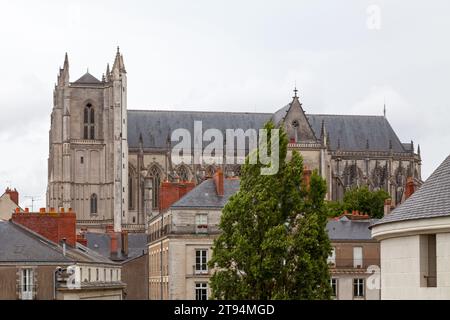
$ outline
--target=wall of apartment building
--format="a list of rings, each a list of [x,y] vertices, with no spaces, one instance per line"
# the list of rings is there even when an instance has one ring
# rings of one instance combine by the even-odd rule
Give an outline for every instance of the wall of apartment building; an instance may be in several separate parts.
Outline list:
[[[355,299],[376,300],[380,300],[380,289],[376,286],[369,285],[369,281],[373,280],[368,278],[372,275],[372,269],[374,270],[380,267],[380,246],[379,242],[370,240],[367,241],[359,240],[357,241],[333,241],[332,245],[335,250],[335,265],[331,269],[332,278],[337,279],[337,294],[336,299],[341,300],[351,300]],[[364,279],[364,295],[361,297],[354,297],[354,279]],[[362,263],[361,267],[355,267],[354,247],[362,247]],[[369,268],[373,266],[377,266],[374,268]]]
[[[169,295],[168,282],[169,248],[170,240],[166,238],[161,238],[161,240],[156,241],[149,245],[148,256],[148,269],[149,275],[148,279],[149,297],[150,300],[164,300],[168,299]]]
[[[53,299],[53,273],[57,265],[51,265],[35,266],[31,265],[19,265],[15,266],[0,266],[0,300],[15,300],[20,299],[20,271],[24,268],[29,268],[33,269],[34,278],[35,294],[34,298],[37,300],[49,300]]]
[[[145,254],[133,259],[126,262],[122,265],[122,281],[127,284],[126,293],[124,296],[125,300],[148,300],[149,296],[149,272],[148,268],[149,262],[148,254]]]
[[[332,278],[337,280],[337,293],[336,300],[380,300],[380,289],[369,285],[370,279],[371,274],[360,272],[361,273],[356,272],[352,273],[332,273]],[[364,279],[364,297],[354,297],[354,279]]]
[[[336,268],[354,268],[354,247],[362,247],[363,262],[362,269],[367,269],[369,266],[374,265],[380,266],[380,244],[375,241],[365,241],[360,240],[356,241],[332,241],[332,245],[335,249],[336,257]]]
[[[195,300],[195,287],[196,283],[207,283],[211,275],[210,271],[203,274],[197,274],[195,270],[196,258],[196,250],[207,250],[207,261],[209,261],[212,255],[212,249],[214,238],[213,236],[191,236],[171,239],[169,246],[169,299],[174,300]],[[209,291],[207,295],[211,295]]]

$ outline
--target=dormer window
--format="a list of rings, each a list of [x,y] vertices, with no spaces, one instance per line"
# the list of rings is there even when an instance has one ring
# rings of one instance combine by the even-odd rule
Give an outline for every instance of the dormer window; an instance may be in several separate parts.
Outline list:
[[[95,112],[93,107],[92,104],[88,103],[85,108],[84,111],[84,139],[94,140],[95,138]]]

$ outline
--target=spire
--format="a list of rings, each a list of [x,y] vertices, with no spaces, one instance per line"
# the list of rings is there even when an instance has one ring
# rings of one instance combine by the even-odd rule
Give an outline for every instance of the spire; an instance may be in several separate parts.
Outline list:
[[[412,139],[411,142],[411,152],[414,153],[414,143]]]
[[[293,91],[294,91],[294,97],[292,98],[296,99],[297,98],[298,100],[298,90],[296,86],[296,84]]]
[[[63,68],[60,68],[59,72],[58,81],[58,85],[62,85],[62,86],[70,84],[69,83],[69,77],[70,79],[69,72],[69,64],[68,55],[66,51],[65,55]]]
[[[386,105],[387,104],[384,104],[384,106],[383,113],[385,119],[386,117],[387,112]]]
[[[417,153],[420,157],[421,154],[420,143],[419,145],[418,143]]]
[[[66,51],[65,55],[64,66],[63,68],[66,70],[68,70],[69,66],[68,54]]]
[[[116,79],[122,73],[126,73],[123,56],[120,52],[120,48],[118,46],[117,49],[115,60],[112,69],[112,73]]]

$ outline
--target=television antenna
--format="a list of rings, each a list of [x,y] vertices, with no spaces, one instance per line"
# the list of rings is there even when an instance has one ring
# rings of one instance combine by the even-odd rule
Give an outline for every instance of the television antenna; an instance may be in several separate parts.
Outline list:
[[[31,207],[31,211],[34,212],[34,203],[39,200],[41,199],[41,197],[33,196],[25,196],[25,198],[31,199],[32,206]]]

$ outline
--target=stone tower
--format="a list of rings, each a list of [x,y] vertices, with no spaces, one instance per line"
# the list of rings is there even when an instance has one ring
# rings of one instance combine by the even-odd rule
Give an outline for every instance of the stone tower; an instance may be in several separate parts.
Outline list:
[[[100,81],[88,72],[75,82],[70,82],[69,73],[69,61],[66,53],[64,65],[60,70],[54,92],[54,99],[49,140],[47,208],[71,208],[77,213],[77,227],[102,231],[108,226],[113,225],[116,232],[121,231],[123,225],[128,223],[128,186],[123,182],[128,180],[127,104],[127,77],[122,55],[118,48],[112,70],[108,66],[105,74]]]

